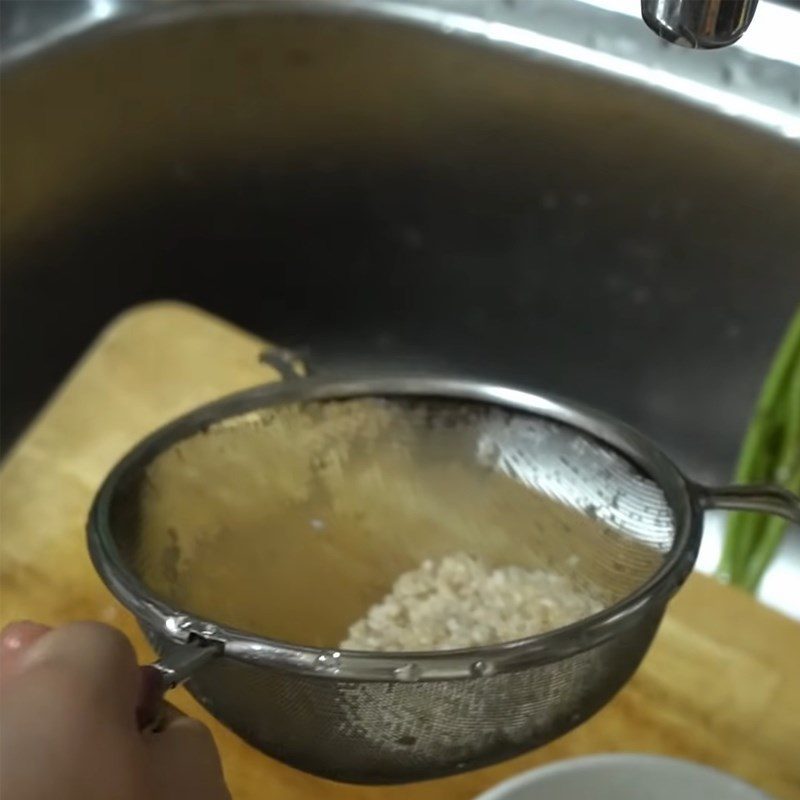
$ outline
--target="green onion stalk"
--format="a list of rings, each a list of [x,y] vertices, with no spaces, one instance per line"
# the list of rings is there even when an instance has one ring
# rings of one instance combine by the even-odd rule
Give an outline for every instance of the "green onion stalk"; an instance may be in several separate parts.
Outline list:
[[[799,307],[770,367],[742,446],[736,470],[736,482],[741,483],[776,483],[800,494],[800,311]],[[754,593],[786,533],[788,522],[780,518],[746,512],[736,512],[729,515],[722,555],[717,572],[719,578]]]

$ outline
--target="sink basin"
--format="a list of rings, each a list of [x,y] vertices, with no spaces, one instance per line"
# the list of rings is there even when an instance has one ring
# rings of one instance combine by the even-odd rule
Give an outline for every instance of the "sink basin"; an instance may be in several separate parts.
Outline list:
[[[302,349],[319,369],[385,362],[472,373],[563,393],[611,412],[650,434],[698,480],[726,479],[770,356],[800,296],[800,67],[739,49],[706,55],[667,50],[636,20],[581,2],[504,3],[265,0],[256,4],[74,3],[78,16],[16,37],[7,47],[2,86],[3,230],[2,336],[4,441],[8,445],[108,319],[136,302],[169,296],[198,304],[276,342]]]

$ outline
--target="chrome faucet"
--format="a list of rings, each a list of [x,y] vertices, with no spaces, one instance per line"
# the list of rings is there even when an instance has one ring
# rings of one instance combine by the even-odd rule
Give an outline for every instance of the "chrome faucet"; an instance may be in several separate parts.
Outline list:
[[[748,27],[753,18],[758,0],[641,0],[641,14],[647,25],[663,39],[688,48],[713,49],[727,46],[737,41]]]

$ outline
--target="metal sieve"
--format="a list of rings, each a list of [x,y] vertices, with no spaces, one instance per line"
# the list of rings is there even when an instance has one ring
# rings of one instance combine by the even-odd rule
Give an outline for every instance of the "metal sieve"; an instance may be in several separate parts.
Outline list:
[[[238,393],[189,413],[149,436],[115,467],[99,491],[89,519],[89,546],[95,566],[110,589],[136,616],[159,654],[165,686],[181,682],[222,722],[263,752],[308,772],[347,782],[394,783],[444,776],[512,757],[552,740],[594,714],[626,683],[646,652],[670,598],[692,569],[699,547],[703,511],[711,508],[762,511],[800,521],[799,498],[777,487],[704,488],[690,481],[655,447],[633,429],[575,403],[483,382],[432,377],[299,378]],[[561,629],[498,645],[447,652],[369,653],[338,650],[348,626],[388,590],[397,576],[425,559],[465,550],[493,563],[540,567],[567,575],[578,589],[602,600],[602,611]]]

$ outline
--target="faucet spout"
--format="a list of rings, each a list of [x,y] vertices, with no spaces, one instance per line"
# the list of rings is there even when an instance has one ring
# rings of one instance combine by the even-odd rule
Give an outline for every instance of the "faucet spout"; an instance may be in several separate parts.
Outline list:
[[[641,13],[646,24],[662,38],[672,43],[695,49],[714,49],[727,46],[737,41],[748,27],[753,18],[758,0],[641,0]]]

